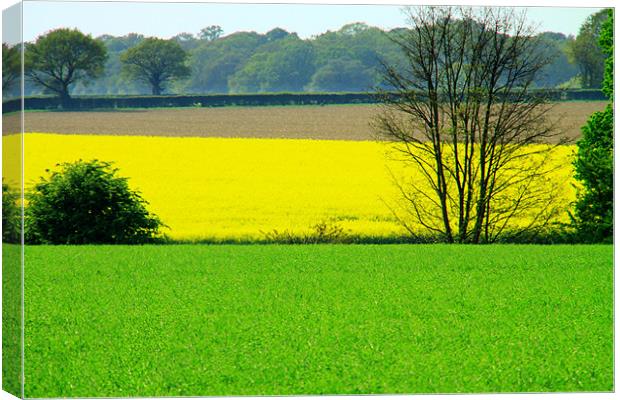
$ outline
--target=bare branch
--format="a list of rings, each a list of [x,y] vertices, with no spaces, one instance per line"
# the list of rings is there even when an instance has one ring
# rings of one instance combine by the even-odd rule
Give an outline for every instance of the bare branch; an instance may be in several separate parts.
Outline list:
[[[383,64],[384,83],[392,90],[379,93],[384,108],[375,125],[380,136],[391,141],[394,152],[411,164],[424,181],[427,188],[398,186],[403,199],[407,202],[411,216],[421,225],[434,232],[441,233],[447,241],[475,242],[495,240],[508,229],[515,230],[514,220],[528,218],[528,223],[519,223],[519,229],[536,229],[550,221],[554,202],[549,197],[548,176],[554,169],[549,162],[552,151],[562,143],[547,116],[551,108],[545,95],[531,91],[536,78],[551,60],[531,26],[527,24],[526,15],[509,8],[432,7],[411,7],[406,10],[410,27],[391,38],[399,45],[407,59],[407,67],[404,71],[393,66]],[[540,145],[556,141],[554,146]]]

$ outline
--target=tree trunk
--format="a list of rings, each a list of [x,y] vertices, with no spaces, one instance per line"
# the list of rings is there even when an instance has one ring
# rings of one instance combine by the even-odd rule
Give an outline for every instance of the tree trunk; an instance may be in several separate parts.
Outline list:
[[[158,96],[161,95],[162,90],[159,84],[153,84],[152,87],[152,95]]]
[[[72,108],[72,100],[69,93],[68,86],[64,85],[61,89],[60,93],[59,94],[60,98],[61,106],[64,109],[68,109]]]

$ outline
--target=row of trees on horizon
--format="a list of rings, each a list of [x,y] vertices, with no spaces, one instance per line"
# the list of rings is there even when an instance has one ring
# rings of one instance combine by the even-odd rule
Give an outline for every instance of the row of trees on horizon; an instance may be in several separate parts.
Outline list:
[[[362,23],[352,23],[334,32],[329,31],[305,40],[278,27],[266,33],[242,32],[225,35],[220,26],[208,26],[197,34],[181,33],[168,40],[147,37],[134,33],[119,37],[108,35],[93,38],[76,30],[62,28],[46,33],[25,46],[26,76],[25,95],[57,94],[61,97],[72,95],[90,95],[223,93],[300,92],[330,92],[367,91],[382,85],[381,64],[407,67],[407,59],[393,38],[406,32],[407,28],[399,28],[388,31]],[[590,16],[583,24],[577,37],[551,32],[539,33],[540,44],[555,60],[537,77],[536,86],[542,88],[599,88],[603,78],[604,57],[597,44],[601,25],[608,14],[603,10]],[[11,85],[20,75],[13,67],[19,69],[19,50],[3,44],[3,92],[8,95],[18,95],[16,85]]]

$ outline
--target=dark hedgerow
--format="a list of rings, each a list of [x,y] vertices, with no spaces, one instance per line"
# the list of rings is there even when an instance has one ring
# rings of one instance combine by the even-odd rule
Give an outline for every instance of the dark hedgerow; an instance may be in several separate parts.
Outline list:
[[[138,192],[130,189],[126,178],[116,176],[118,168],[113,168],[111,163],[97,160],[58,164],[59,170],[50,173],[49,178],[42,178],[27,195],[28,204],[25,212],[26,238],[27,243],[56,244],[136,244],[152,242],[158,238],[160,228],[165,226],[158,217],[148,211],[145,206],[149,203]]]

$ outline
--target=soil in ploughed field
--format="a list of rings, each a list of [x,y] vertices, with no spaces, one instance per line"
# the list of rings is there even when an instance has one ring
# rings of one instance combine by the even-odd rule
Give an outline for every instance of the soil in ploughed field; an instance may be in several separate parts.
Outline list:
[[[239,107],[150,109],[66,112],[28,112],[25,116],[25,132],[49,132],[67,134],[174,136],[262,138],[285,138],[343,140],[373,140],[377,138],[370,123],[380,110],[380,105],[332,105],[326,106]],[[557,124],[561,136],[574,140],[580,137],[580,129],[593,112],[603,110],[607,102],[595,101],[586,102],[566,102],[556,103],[550,114],[550,120]],[[4,133],[19,132],[19,113],[3,117],[5,126]]]

